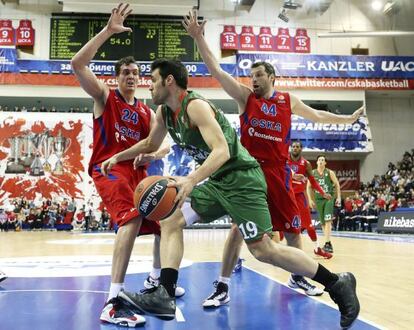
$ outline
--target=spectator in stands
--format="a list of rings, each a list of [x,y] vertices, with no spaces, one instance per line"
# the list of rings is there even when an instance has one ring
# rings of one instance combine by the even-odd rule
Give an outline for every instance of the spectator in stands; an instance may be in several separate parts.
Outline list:
[[[17,220],[17,214],[12,211],[11,210],[8,214],[8,221],[7,225],[9,230],[13,230],[13,232],[16,228]]]
[[[68,202],[67,208],[67,212],[75,212],[76,210],[76,203],[74,197],[72,197],[71,201]]]
[[[84,229],[85,214],[84,207],[82,207],[77,214],[76,214],[72,223],[74,230],[80,230]]]
[[[386,203],[384,194],[380,194],[378,198],[377,199],[376,203],[378,207],[380,213],[381,212],[386,210]]]
[[[110,218],[109,214],[105,208],[102,211],[101,215],[101,219],[100,221],[102,229],[106,230],[107,229],[112,229],[109,226],[110,222]]]
[[[30,230],[33,230],[35,227],[36,212],[36,208],[32,208],[31,207],[30,212],[27,218],[27,223],[29,227]]]
[[[0,208],[0,231],[7,231],[8,227],[7,228],[8,217],[4,209],[2,208]]]
[[[16,231],[20,231],[23,227],[23,223],[25,223],[26,219],[26,215],[25,208],[22,208],[18,214],[17,214]]]
[[[36,209],[36,210],[34,222],[34,229],[42,230],[41,229],[43,228],[44,212],[46,211],[43,211],[39,208]]]
[[[344,211],[345,209],[344,216],[344,225],[341,227],[345,230],[350,230],[350,229],[352,226],[353,218],[354,206],[353,201],[350,197],[346,197],[345,199],[344,206]]]
[[[388,211],[390,212],[395,211],[398,206],[398,202],[396,198],[394,197],[396,196],[391,196],[391,199],[388,205]]]

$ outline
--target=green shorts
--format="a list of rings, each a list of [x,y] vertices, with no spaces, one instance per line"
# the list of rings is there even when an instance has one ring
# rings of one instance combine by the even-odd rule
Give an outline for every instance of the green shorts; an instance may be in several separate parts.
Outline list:
[[[200,222],[211,222],[224,215],[229,215],[238,226],[246,242],[253,242],[261,239],[266,232],[271,236],[272,230],[271,220],[267,202],[267,188],[265,179],[262,171],[259,166],[251,169],[236,170],[218,179],[210,179],[200,185],[195,187],[190,195],[192,208],[201,218]]]
[[[316,206],[321,224],[325,224],[325,223],[333,220],[333,216],[334,206],[335,199],[333,198],[330,200],[324,199],[320,200],[316,200]]]

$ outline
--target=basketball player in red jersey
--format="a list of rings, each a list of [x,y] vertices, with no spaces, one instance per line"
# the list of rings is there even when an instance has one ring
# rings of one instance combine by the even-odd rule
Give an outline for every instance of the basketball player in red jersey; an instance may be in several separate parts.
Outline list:
[[[212,76],[218,80],[226,92],[237,102],[240,116],[241,130],[241,143],[260,164],[266,178],[268,189],[268,202],[274,231],[283,231],[289,246],[302,249],[300,212],[297,206],[292,185],[291,171],[287,163],[290,140],[291,122],[291,115],[296,114],[314,122],[342,124],[355,122],[363,112],[363,108],[358,109],[351,115],[336,115],[328,112],[315,110],[306,105],[293,94],[275,91],[274,84],[276,77],[274,67],[266,62],[258,62],[253,64],[251,68],[252,89],[240,83],[230,75],[222,70],[217,60],[209,48],[204,36],[205,20],[200,25],[197,20],[197,13],[194,9],[184,20],[183,24],[190,36],[195,40],[200,53]],[[226,243],[223,258],[222,272],[215,292],[206,299],[203,306],[208,307],[216,307],[230,300],[227,294],[231,273],[237,261],[242,238],[237,226],[233,225]],[[301,288],[309,295],[321,295],[323,291],[310,284],[302,276],[292,275],[290,282]]]
[[[123,162],[114,167],[109,176],[104,176],[101,172],[100,166],[102,162],[123,150],[127,149],[148,136],[155,120],[155,115],[151,109],[134,97],[139,77],[139,69],[135,61],[132,57],[123,58],[114,65],[119,88],[113,90],[101,82],[97,78],[87,66],[103,43],[115,34],[133,30],[124,26],[123,22],[131,12],[128,4],[120,5],[113,9],[107,25],[82,48],[73,58],[71,62],[73,70],[81,86],[94,100],[93,143],[93,151],[89,166],[89,175],[93,178],[96,188],[112,218],[119,226],[115,241],[112,261],[111,284],[108,299],[100,317],[101,321],[132,327],[144,323],[145,319],[141,316],[136,314],[115,297],[124,287],[124,280],[128,264],[137,234],[155,234],[153,269],[144,284],[146,288],[156,286],[160,271],[159,245],[160,241],[160,228],[158,223],[141,218],[133,202],[133,193],[137,184],[146,176],[146,167],[142,165],[147,161],[162,158],[169,152],[169,146],[163,146],[157,151],[149,155],[140,155],[139,159]],[[184,295],[184,290],[180,287],[175,293],[179,296]]]
[[[319,245],[316,231],[312,224],[308,200],[306,193],[307,184],[309,184],[325,198],[328,199],[332,199],[331,195],[325,193],[313,176],[312,171],[312,167],[309,161],[302,157],[302,144],[300,141],[296,141],[291,144],[291,149],[288,160],[288,164],[294,173],[292,179],[296,202],[299,209],[301,221],[301,229],[302,231],[306,230],[310,238],[315,243],[314,253],[327,259],[332,258],[332,254],[323,250]]]

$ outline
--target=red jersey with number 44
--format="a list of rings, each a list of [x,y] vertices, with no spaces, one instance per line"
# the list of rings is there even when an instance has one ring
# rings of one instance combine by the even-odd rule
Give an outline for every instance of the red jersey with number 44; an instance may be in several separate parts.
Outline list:
[[[248,150],[250,154],[260,162],[265,163],[285,165],[288,158],[288,153],[290,142],[291,120],[291,111],[290,98],[289,94],[275,91],[271,98],[267,99],[257,96],[252,92],[247,101],[245,112],[240,116],[241,130],[241,141],[244,147]]]
[[[307,174],[306,168],[307,162],[305,158],[301,157],[296,161],[291,159],[291,157],[289,154],[288,160],[288,164],[292,171],[296,174],[301,174],[305,176],[306,178]],[[296,194],[300,193],[305,191],[307,183],[307,179],[306,181],[297,181],[292,177],[293,188]]]
[[[100,164],[117,153],[127,149],[148,136],[150,131],[151,109],[140,101],[136,99],[133,105],[128,104],[118,90],[110,90],[105,106],[103,114],[99,118],[95,118],[93,122],[93,153],[89,165],[89,174],[91,175],[93,166]]]

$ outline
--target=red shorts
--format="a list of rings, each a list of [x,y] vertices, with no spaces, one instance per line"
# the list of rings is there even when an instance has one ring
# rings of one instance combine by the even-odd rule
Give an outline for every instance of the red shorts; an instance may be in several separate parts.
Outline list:
[[[298,208],[300,213],[301,223],[301,228],[304,229],[311,228],[313,227],[311,219],[311,215],[308,202],[304,192],[300,192],[300,193],[295,194],[295,196]]]
[[[274,231],[279,231],[295,233],[300,233],[301,226],[300,215],[296,202],[295,196],[292,185],[291,170],[288,165],[282,165],[282,166],[273,164],[272,166],[262,165],[262,169],[265,175],[267,186],[269,211],[271,216],[273,228]]]
[[[95,165],[92,171],[92,178],[95,184],[97,190],[102,199],[105,206],[114,222],[121,226],[133,219],[138,217],[139,213],[133,202],[133,196],[136,187],[141,180],[147,176],[145,169],[134,170],[131,162],[125,162],[120,164],[115,165],[108,176],[101,175],[100,167]],[[139,235],[153,234],[160,235],[160,226],[158,222],[146,220],[144,217],[140,228]]]

